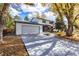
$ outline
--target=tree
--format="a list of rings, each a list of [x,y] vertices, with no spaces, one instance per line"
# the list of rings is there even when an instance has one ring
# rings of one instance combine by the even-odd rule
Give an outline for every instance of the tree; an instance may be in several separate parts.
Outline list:
[[[16,21],[21,19],[20,18],[17,14],[15,17],[14,15],[14,18]]]
[[[73,26],[77,29],[79,29],[79,7],[78,9],[79,5],[79,4],[76,4],[74,9],[75,11],[74,10],[74,15]]]
[[[59,32],[60,30],[63,31],[65,27],[65,25],[63,21],[60,20],[62,19],[58,16],[56,19],[56,24],[55,22],[56,30],[57,28]]]
[[[23,19],[26,21],[29,21],[28,17],[27,16]]]
[[[4,22],[6,19],[8,12],[9,4],[7,3],[5,3],[1,6],[3,6],[0,12],[0,41],[3,42],[3,34]]]
[[[13,18],[8,14],[6,18],[8,20],[5,20],[5,27],[8,29],[14,29],[14,25],[15,25]]]
[[[54,7],[52,8],[56,11],[55,12],[59,14],[62,19],[64,19],[61,17],[65,16],[66,16],[66,17],[68,21],[68,27],[66,31],[66,35],[68,36],[72,36],[73,30],[73,22],[74,16],[73,16],[75,4],[73,3],[63,3],[65,4],[61,3],[55,3],[51,5]]]

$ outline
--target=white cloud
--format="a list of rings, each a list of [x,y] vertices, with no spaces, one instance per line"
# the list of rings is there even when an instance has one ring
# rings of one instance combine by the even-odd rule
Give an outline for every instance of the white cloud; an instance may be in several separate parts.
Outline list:
[[[32,12],[32,14],[28,14],[28,17],[29,19],[33,18],[33,15],[35,17],[38,15],[35,12],[39,13],[39,15],[41,17],[43,13],[42,12],[44,12],[45,16],[47,16],[45,17],[46,19],[51,20],[56,18],[56,16],[54,16],[54,13],[50,11],[47,12],[45,10],[49,8],[49,6],[46,6],[44,7],[40,3],[35,3],[35,6],[29,6],[29,5],[25,5],[25,4],[21,3],[21,8],[24,12]],[[13,16],[19,15],[20,12],[15,9],[14,9],[11,6],[10,9],[11,10],[10,13]],[[45,11],[45,12],[44,11]]]
[[[21,9],[26,12],[27,10],[27,6],[25,4],[21,4]]]
[[[11,7],[10,8],[9,7],[11,16],[13,16],[13,17],[19,14],[20,12],[16,10]]]
[[[48,8],[48,6],[44,6],[44,7],[40,4],[42,3],[37,3],[35,4],[37,11],[38,9],[38,13],[39,11],[42,12]]]
[[[43,14],[46,16],[46,19],[51,20],[53,20],[53,22],[56,17],[53,12],[50,11]]]
[[[26,4],[21,4],[21,7],[23,11],[28,12],[34,12],[38,10],[33,6],[25,5]]]
[[[33,15],[32,14],[28,14],[28,18],[31,19],[33,18]]]
[[[44,7],[39,3],[35,3],[35,6],[31,6],[23,4],[21,4],[21,7],[23,11],[28,12],[41,12],[48,8],[49,7]]]
[[[36,12],[38,10],[34,7],[30,7],[32,6],[28,7],[28,9],[27,10],[32,12]]]
[[[49,11],[49,12],[44,13],[46,16],[47,17],[53,16],[53,13]]]

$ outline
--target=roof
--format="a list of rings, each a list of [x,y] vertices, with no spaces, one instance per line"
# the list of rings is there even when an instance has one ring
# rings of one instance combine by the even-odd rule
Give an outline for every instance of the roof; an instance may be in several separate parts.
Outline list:
[[[39,18],[36,19],[39,19],[49,21],[53,22],[53,21],[46,19],[37,17]]]
[[[23,21],[15,21],[15,23],[21,23],[28,24],[39,25],[51,25],[49,24],[42,24],[33,22]]]

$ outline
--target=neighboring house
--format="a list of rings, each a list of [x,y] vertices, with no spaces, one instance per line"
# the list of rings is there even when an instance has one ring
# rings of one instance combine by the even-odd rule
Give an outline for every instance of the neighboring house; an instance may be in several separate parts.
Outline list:
[[[16,25],[16,35],[29,34],[39,34],[45,32],[51,32],[49,31],[53,29],[53,22],[51,21],[40,18],[39,18],[35,20],[38,22],[30,21],[31,22],[27,21],[15,21]]]

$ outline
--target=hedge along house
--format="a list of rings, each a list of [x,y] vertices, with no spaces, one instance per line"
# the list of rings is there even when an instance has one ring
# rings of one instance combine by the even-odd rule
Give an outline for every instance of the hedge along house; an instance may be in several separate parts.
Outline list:
[[[45,32],[51,32],[49,31],[53,29],[50,29],[53,28],[53,22],[45,19],[39,18],[35,19],[36,21],[31,20],[33,21],[27,21],[29,20],[25,21],[15,21],[16,25],[16,35],[20,35],[31,34],[43,34]],[[49,28],[50,26],[51,28]]]

